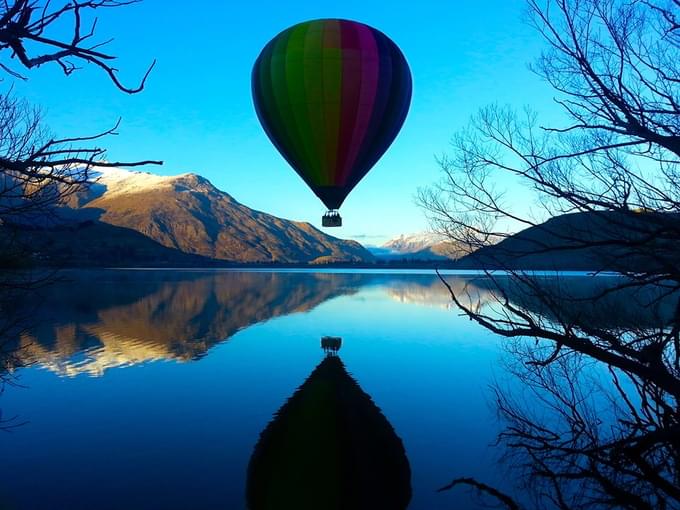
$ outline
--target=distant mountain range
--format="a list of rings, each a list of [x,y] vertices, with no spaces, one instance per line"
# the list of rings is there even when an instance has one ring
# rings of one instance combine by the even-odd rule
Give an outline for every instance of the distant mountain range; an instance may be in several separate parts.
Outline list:
[[[369,251],[377,258],[385,260],[436,261],[437,260],[444,261],[457,259],[463,255],[463,251],[457,248],[455,244],[451,241],[438,234],[426,232],[425,233],[409,234],[403,234],[388,241],[380,246],[374,247],[368,247]]]
[[[619,211],[588,212],[562,215],[517,233],[496,244],[469,254],[451,241],[432,233],[401,235],[369,251],[356,241],[338,239],[322,232],[308,223],[287,220],[249,208],[213,186],[206,178],[190,173],[170,177],[118,169],[98,169],[95,184],[71,197],[57,212],[58,221],[47,224],[33,220],[28,224],[0,224],[0,266],[6,267],[18,260],[36,261],[50,265],[79,266],[203,266],[233,264],[337,264],[370,265],[377,262],[405,267],[418,266],[470,269],[599,270],[627,271],[674,263],[680,254],[674,232],[680,232],[680,215],[666,213]],[[626,242],[647,247],[648,253],[626,249]],[[665,234],[656,234],[660,226]]]
[[[89,261],[94,264],[166,262],[201,263],[210,260],[240,263],[295,263],[372,262],[373,256],[357,241],[342,240],[325,234],[308,223],[291,221],[248,208],[214,186],[205,178],[191,173],[168,177],[148,173],[105,168],[97,170],[94,183],[87,190],[73,194],[59,212],[60,223],[47,229],[34,229],[27,235],[43,260],[57,258],[71,264]],[[42,245],[35,243],[41,239],[45,241]]]
[[[627,272],[642,270],[667,270],[675,265],[680,257],[680,247],[677,240],[680,235],[680,214],[623,210],[619,211],[597,211],[566,214],[554,217],[541,224],[535,225],[510,236],[496,244],[484,247],[472,253],[468,253],[457,247],[455,243],[433,234],[402,235],[391,240],[381,246],[370,249],[379,260],[393,263],[402,260],[455,269],[517,269],[540,270],[614,271]]]

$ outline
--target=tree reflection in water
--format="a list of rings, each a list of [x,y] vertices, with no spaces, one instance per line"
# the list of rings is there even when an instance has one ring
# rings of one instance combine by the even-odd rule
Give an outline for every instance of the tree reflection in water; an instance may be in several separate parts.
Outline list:
[[[533,494],[538,501],[528,508],[680,508],[678,465],[680,455],[677,400],[680,395],[677,315],[678,295],[657,286],[627,287],[627,279],[615,277],[592,278],[493,274],[483,277],[452,275],[445,277],[460,305],[482,320],[494,320],[493,325],[507,328],[511,353],[510,373],[522,383],[495,388],[499,411],[505,428],[500,438],[508,465],[519,467],[525,495]],[[189,363],[242,329],[271,318],[309,310],[335,297],[352,295],[369,286],[383,289],[386,295],[401,302],[443,306],[452,298],[435,275],[321,274],[187,272],[174,274],[151,272],[84,272],[72,275],[76,282],[52,285],[43,290],[38,313],[33,313],[35,327],[24,328],[5,345],[13,357],[3,373],[34,363],[67,376],[83,373],[100,375],[109,368],[164,358]],[[408,466],[401,444],[390,425],[346,372],[339,358],[323,362],[264,433],[274,444],[283,442],[281,430],[300,429],[299,441],[316,437],[317,452],[351,438],[376,444],[372,437],[383,437],[386,446],[379,451],[361,450],[375,458],[387,459],[400,470],[383,472],[392,479],[391,494],[409,485],[403,466]],[[324,497],[360,481],[349,479],[339,467],[358,462],[354,457],[337,457],[337,477],[314,483]],[[296,424],[324,410],[346,417],[344,429],[330,429],[322,424],[307,433]],[[336,396],[317,408],[312,405],[316,387]],[[12,303],[26,315],[35,307],[25,297]],[[257,494],[276,494],[264,480]],[[537,332],[543,341],[526,340],[527,332]],[[384,487],[379,479],[372,488],[377,495]],[[406,507],[405,495],[392,508]],[[291,493],[302,485],[287,481]],[[333,338],[326,339],[328,349],[333,351]],[[361,419],[366,431],[355,432]],[[282,465],[292,461],[278,453]],[[313,472],[303,486],[312,486]]]
[[[401,439],[373,401],[347,372],[337,353],[340,346],[340,338],[324,337],[321,344],[327,354],[308,378],[281,408],[262,433],[250,459],[246,492],[248,508],[252,510],[297,509],[329,510],[334,509],[372,510],[376,509],[395,510],[406,509],[411,498],[410,468]]]
[[[622,277],[577,279],[515,274],[481,279],[469,285],[490,289],[496,298],[477,307],[468,315],[507,339],[510,353],[508,368],[512,378],[494,386],[495,402],[504,427],[497,439],[507,466],[519,475],[523,498],[521,503],[478,480],[459,477],[440,490],[447,490],[460,485],[470,485],[508,509],[530,508],[587,509],[599,508],[654,509],[680,508],[680,375],[677,312],[680,305],[678,290],[657,285],[642,285]]]

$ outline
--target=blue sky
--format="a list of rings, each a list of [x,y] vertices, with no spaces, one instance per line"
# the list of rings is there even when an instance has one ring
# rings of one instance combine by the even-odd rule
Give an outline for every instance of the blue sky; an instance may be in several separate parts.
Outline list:
[[[426,230],[428,222],[413,200],[418,187],[432,183],[439,177],[435,156],[447,151],[452,134],[466,125],[470,116],[483,106],[495,102],[523,107],[527,103],[540,112],[554,111],[551,88],[526,68],[542,50],[544,44],[526,22],[524,0],[395,1],[390,3],[372,0],[300,1],[204,2],[202,9],[174,0],[145,0],[142,4],[100,12],[99,39],[116,38],[107,50],[119,56],[118,63],[123,81],[133,85],[154,57],[158,62],[143,93],[131,97],[117,90],[99,70],[88,67],[67,78],[55,66],[31,72],[29,81],[15,84],[16,93],[45,108],[47,125],[58,135],[90,134],[111,126],[120,115],[123,119],[119,135],[107,140],[108,160],[164,159],[164,167],[148,167],[149,171],[166,175],[196,171],[248,206],[283,217],[310,222],[319,227],[324,207],[270,144],[254,113],[250,92],[250,69],[262,46],[277,33],[295,23],[309,19],[335,17],[358,20],[384,31],[401,47],[411,67],[415,89],[409,117],[392,147],[345,201],[341,210],[345,225],[342,229],[327,229],[330,234],[375,245],[397,234]]]

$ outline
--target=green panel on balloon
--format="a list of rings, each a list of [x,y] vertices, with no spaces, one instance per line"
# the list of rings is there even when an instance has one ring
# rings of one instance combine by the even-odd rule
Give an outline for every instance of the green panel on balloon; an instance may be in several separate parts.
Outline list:
[[[395,139],[407,115],[412,93],[411,75],[403,54],[395,44],[381,32],[364,24],[346,20],[324,19],[301,23],[283,31],[267,44],[255,63],[252,75],[252,92],[257,115],[271,141],[287,161],[329,209],[338,209],[349,193],[375,164]]]

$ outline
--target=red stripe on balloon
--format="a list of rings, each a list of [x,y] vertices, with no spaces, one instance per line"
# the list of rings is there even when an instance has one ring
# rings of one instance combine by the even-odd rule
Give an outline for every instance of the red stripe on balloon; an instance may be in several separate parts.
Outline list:
[[[359,93],[358,107],[354,121],[353,133],[341,178],[342,183],[346,184],[355,165],[363,141],[366,135],[374,108],[378,86],[380,64],[377,44],[372,30],[364,25],[356,25],[361,55],[361,64],[360,79],[361,85]]]
[[[386,149],[381,142],[387,129],[386,122],[384,122],[385,115],[390,114],[387,110],[393,84],[393,64],[389,47],[389,40],[381,33],[371,29],[377,46],[378,58],[378,76],[377,91],[374,104],[371,113],[371,117],[367,128],[367,132],[361,142],[355,166],[346,185],[354,186],[377,161]],[[376,153],[380,155],[375,157]]]
[[[340,121],[341,109],[341,104],[336,104],[339,98],[329,92],[333,87],[321,85],[324,87],[324,100],[325,104],[321,106],[324,110],[325,138],[326,142],[325,151],[325,173],[330,184],[334,184],[335,169],[337,166],[337,160],[339,151],[338,140],[338,133]],[[324,22],[323,45],[324,48],[330,50],[336,49],[341,50],[340,20],[328,20]],[[332,68],[336,65],[328,57],[329,61],[327,65]],[[324,70],[322,74],[322,80],[327,80]]]
[[[361,86],[361,53],[360,42],[355,24],[342,21],[341,26],[342,56],[342,81],[341,110],[338,157],[333,181],[341,186],[344,182],[344,176],[348,173],[347,168],[348,156],[350,152],[355,120],[359,103],[359,93]]]

